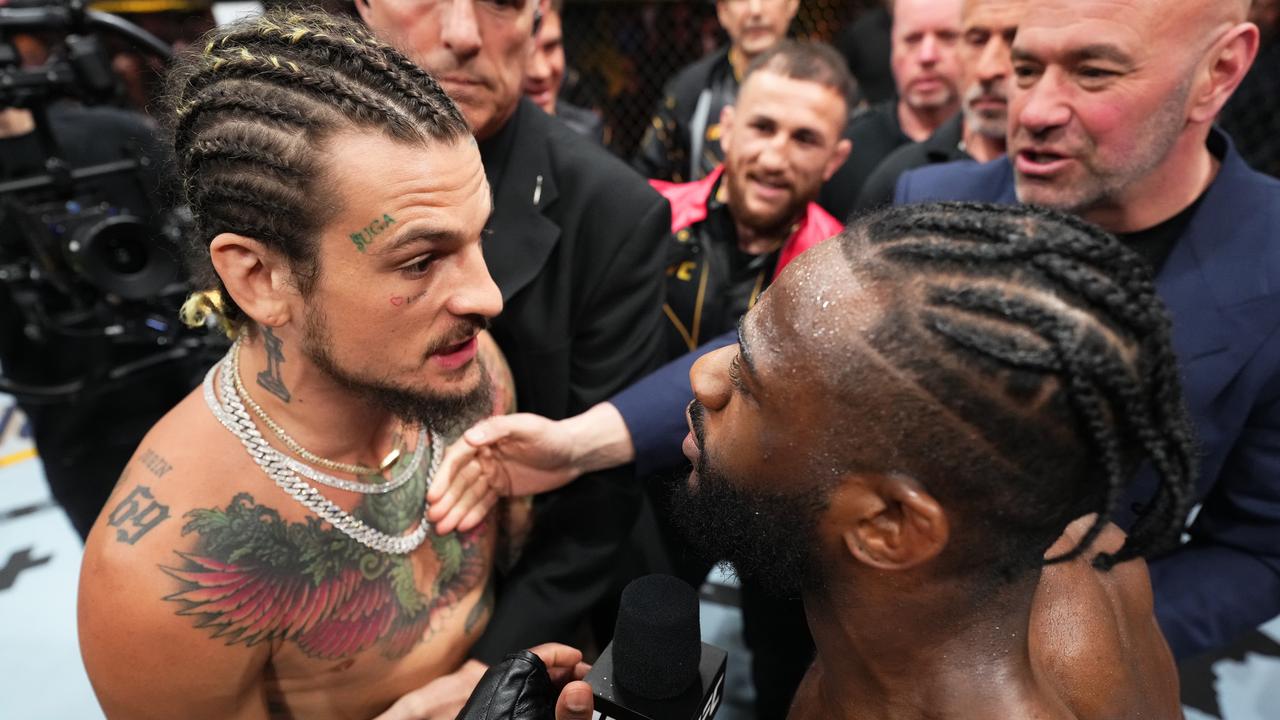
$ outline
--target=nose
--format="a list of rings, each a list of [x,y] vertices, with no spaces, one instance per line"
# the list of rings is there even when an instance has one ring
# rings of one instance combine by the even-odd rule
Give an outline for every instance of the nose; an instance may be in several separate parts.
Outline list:
[[[1019,127],[1034,134],[1039,134],[1067,124],[1072,114],[1068,99],[1061,88],[1061,82],[1051,70],[1046,72],[1027,87],[1020,87],[1020,83],[1014,83],[1011,101],[1012,116]]]
[[[748,8],[750,16],[755,17],[759,17],[763,11],[764,0],[748,0]]]
[[[544,81],[550,77],[550,65],[547,52],[537,47],[532,53],[528,64],[526,68],[526,77],[531,80]]]
[[[985,82],[1007,79],[1012,73],[1011,49],[1004,41],[996,36],[995,36],[984,46],[977,60],[975,71],[977,78]]]
[[[445,15],[442,24],[441,41],[452,54],[460,58],[468,58],[475,55],[481,47],[481,38],[475,14],[473,0],[450,0],[444,11]]]
[[[764,141],[756,160],[757,166],[764,170],[777,171],[785,171],[787,163],[785,146],[787,139],[784,133],[778,133]]]
[[[933,33],[926,33],[921,42],[919,52],[919,61],[921,64],[928,65],[936,63],[939,59],[937,39]]]
[[[690,370],[690,382],[696,399],[710,412],[722,410],[728,402],[731,395],[731,387],[728,375],[729,363],[739,348],[734,344],[711,352],[698,359]]]
[[[497,316],[502,310],[503,302],[500,290],[488,272],[482,252],[477,243],[460,251],[459,267],[460,273],[456,279],[455,290],[451,295],[448,310],[452,315],[459,316],[478,315],[490,318]]]

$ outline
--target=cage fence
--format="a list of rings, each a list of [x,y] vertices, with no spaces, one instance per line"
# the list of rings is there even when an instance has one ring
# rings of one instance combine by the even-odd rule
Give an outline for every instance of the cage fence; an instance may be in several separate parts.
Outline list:
[[[630,159],[661,97],[664,83],[686,65],[728,42],[717,20],[714,0],[689,1],[567,0],[562,17],[567,66],[563,97],[572,103],[596,109],[604,118],[609,146],[622,157]],[[793,37],[827,41],[877,0],[802,0],[789,32]]]

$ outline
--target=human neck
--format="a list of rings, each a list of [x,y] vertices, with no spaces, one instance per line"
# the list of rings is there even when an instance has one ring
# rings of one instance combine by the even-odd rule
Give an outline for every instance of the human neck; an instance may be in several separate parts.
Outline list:
[[[969,122],[964,124],[962,135],[965,152],[979,162],[987,162],[1006,154],[1006,142],[1004,137],[993,138],[971,129]]]
[[[746,54],[742,49],[735,45],[730,47],[728,55],[728,59],[733,70],[735,78],[740,82],[743,74],[748,66],[755,56]]]
[[[780,231],[772,232],[762,232],[747,226],[735,219],[738,249],[743,253],[749,255],[764,255],[779,249],[789,237],[790,229],[794,223],[787,223]]]
[[[400,423],[390,412],[352,393],[311,362],[294,339],[280,340],[278,345],[261,332],[245,338],[240,349],[239,369],[244,388],[269,417],[305,449],[328,460],[377,468],[395,444],[394,432]],[[271,439],[272,433],[259,421],[264,436]]]
[[[17,108],[7,108],[0,111],[0,139],[15,137],[28,134],[35,130],[34,115],[28,110]]]
[[[1149,229],[1179,214],[1198,199],[1215,179],[1221,163],[1209,150],[1206,144],[1208,131],[1207,126],[1200,130],[1189,127],[1177,140],[1163,162],[1151,171],[1141,180],[1126,188],[1122,195],[1083,210],[1080,216],[1114,234],[1127,234]]]
[[[821,594],[806,594],[803,605],[817,645],[816,701],[824,710],[822,717],[849,719],[874,717],[880,720],[914,720],[925,717],[952,718],[1028,717],[1030,709],[1053,708],[1040,697],[1030,658],[1028,635],[1031,604],[1038,572],[998,591],[976,592],[973,587],[929,579],[927,593],[917,581],[891,582],[870,590],[869,578],[830,587]]]
[[[915,142],[921,142],[928,138],[933,132],[955,113],[957,108],[954,104],[935,108],[912,108],[904,101],[900,100],[897,104],[897,112],[900,126],[904,134]]]

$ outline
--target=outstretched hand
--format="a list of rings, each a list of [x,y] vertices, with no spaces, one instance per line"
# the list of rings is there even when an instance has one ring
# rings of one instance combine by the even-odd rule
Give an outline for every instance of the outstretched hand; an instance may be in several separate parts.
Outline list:
[[[603,401],[581,414],[558,421],[527,413],[491,417],[476,424],[447,450],[427,496],[431,508],[428,517],[441,535],[454,530],[469,531],[480,523],[500,497],[537,494],[562,487],[582,474],[626,464],[634,459],[635,451],[628,427],[617,408]]]
[[[456,530],[466,532],[480,523],[500,497],[535,494],[558,488],[570,482],[579,474],[573,465],[574,449],[567,433],[560,431],[558,422],[533,414],[521,413],[484,419],[468,430],[447,449],[427,496],[431,508],[428,516],[440,535]]]

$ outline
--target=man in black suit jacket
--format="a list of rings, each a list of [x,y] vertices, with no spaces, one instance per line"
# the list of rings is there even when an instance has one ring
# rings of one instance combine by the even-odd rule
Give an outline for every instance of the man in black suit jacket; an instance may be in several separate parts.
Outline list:
[[[357,11],[376,32],[434,75],[463,111],[480,145],[484,166],[494,193],[494,211],[483,250],[490,272],[502,292],[505,307],[491,331],[512,365],[519,408],[556,418],[577,414],[632,383],[654,366],[662,338],[663,242],[670,225],[669,205],[629,167],[521,97],[521,84],[536,22],[536,0],[514,0],[509,4],[460,0],[356,0]],[[551,640],[570,641],[588,609],[606,593],[615,557],[635,521],[641,489],[625,468],[600,474],[536,501],[533,534],[518,561],[500,581],[493,615],[471,656],[490,664],[511,651]],[[459,708],[480,676],[481,665],[472,661],[431,696],[453,698]]]

